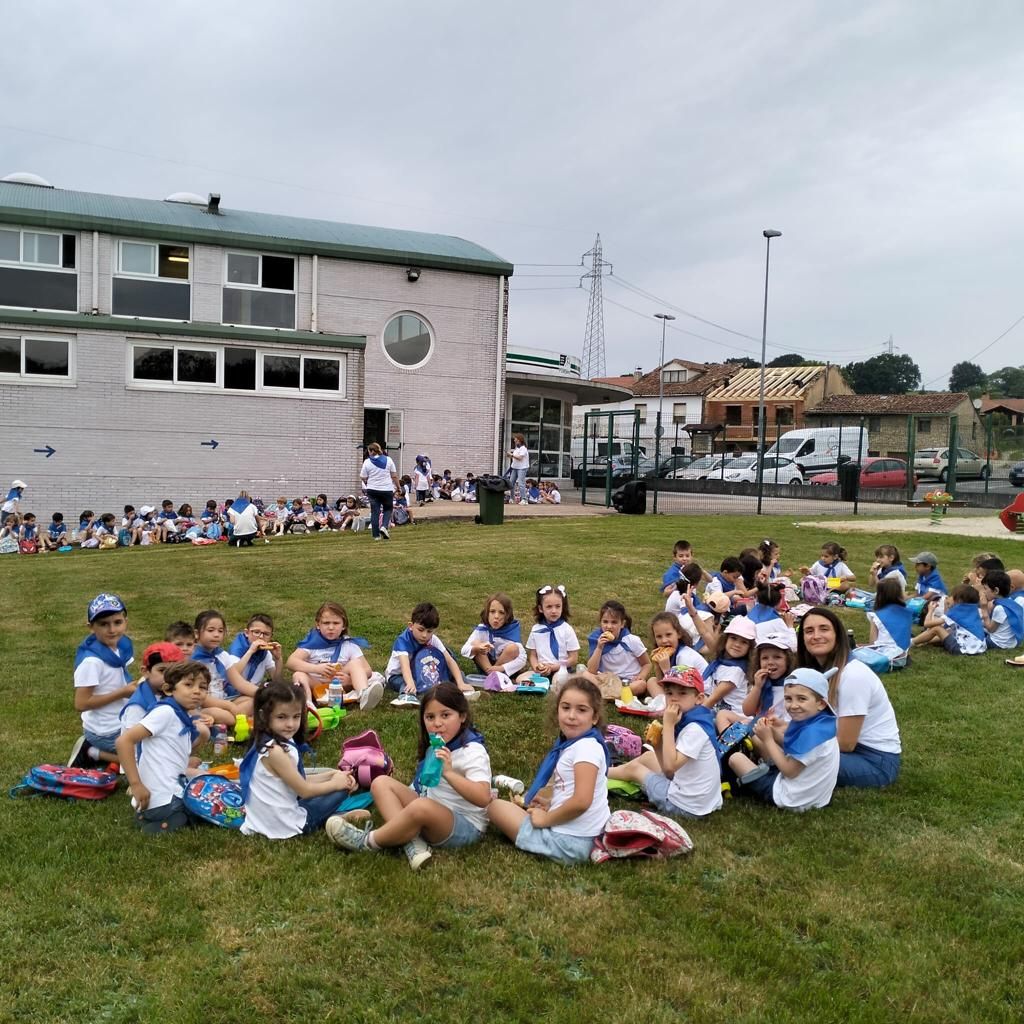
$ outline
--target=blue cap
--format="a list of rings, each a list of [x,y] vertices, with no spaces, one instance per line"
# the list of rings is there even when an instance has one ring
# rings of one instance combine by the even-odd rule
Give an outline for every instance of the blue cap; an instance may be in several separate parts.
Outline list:
[[[127,611],[126,607],[118,595],[109,593],[101,593],[92,600],[88,607],[88,620],[89,624],[102,615]]]
[[[786,677],[784,685],[799,684],[809,689],[825,701],[827,709],[834,714],[835,710],[829,701],[829,680],[837,674],[838,670],[834,668],[830,669],[823,673],[811,668],[797,668]]]

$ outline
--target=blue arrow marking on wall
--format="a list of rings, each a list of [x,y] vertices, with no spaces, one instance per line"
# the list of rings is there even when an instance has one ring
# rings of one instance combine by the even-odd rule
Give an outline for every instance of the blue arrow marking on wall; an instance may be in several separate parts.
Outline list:
[[[209,441],[200,442],[201,446],[208,446],[215,450],[218,446],[219,442],[213,439]]]
[[[56,450],[51,446],[47,444],[44,448],[33,449],[34,452],[39,453],[45,453],[45,457],[48,458],[54,454]]]

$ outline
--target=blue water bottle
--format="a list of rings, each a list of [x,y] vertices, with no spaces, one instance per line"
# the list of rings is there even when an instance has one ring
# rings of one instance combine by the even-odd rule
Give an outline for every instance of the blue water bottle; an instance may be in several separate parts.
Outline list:
[[[442,761],[437,756],[437,750],[444,746],[444,740],[437,734],[431,734],[429,739],[430,745],[425,755],[423,768],[420,777],[420,784],[426,788],[432,788],[438,785],[441,780],[444,766]]]

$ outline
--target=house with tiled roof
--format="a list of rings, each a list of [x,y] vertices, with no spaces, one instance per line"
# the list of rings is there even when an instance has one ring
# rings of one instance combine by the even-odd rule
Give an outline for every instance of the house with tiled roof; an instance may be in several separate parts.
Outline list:
[[[991,398],[987,395],[981,395],[980,415],[984,417],[990,413],[995,413],[1005,415],[1010,426],[1024,427],[1024,399],[1004,398]]]
[[[985,443],[985,428],[969,395],[965,393],[931,392],[894,395],[831,395],[808,409],[806,415],[809,423],[818,426],[860,425],[861,419],[868,432],[868,455],[907,458],[909,437],[912,428],[915,450],[948,444],[951,417],[957,416],[958,442],[979,452]]]

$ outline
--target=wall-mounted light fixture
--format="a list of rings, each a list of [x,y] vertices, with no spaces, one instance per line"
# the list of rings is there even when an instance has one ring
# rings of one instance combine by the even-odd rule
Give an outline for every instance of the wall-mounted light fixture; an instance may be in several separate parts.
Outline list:
[[[419,268],[412,267],[412,268],[407,269],[407,280],[411,283],[415,283],[420,277],[421,272]]]

